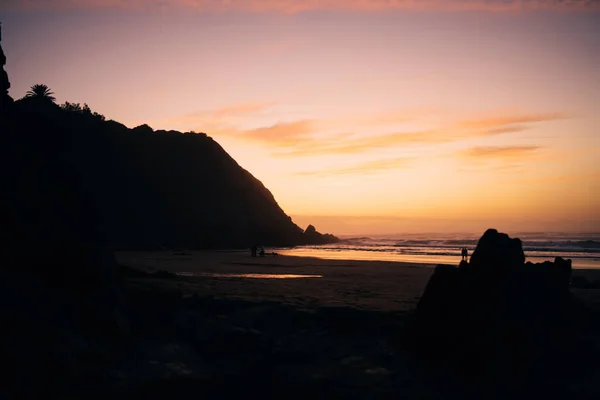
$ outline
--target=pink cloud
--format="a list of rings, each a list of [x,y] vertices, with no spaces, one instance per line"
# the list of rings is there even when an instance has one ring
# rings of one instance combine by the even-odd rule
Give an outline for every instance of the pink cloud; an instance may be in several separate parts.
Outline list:
[[[312,121],[308,120],[303,120],[287,123],[279,123],[271,126],[258,128],[244,132],[244,138],[266,142],[273,144],[287,146],[293,146],[303,139],[306,140],[307,136],[313,133]]]
[[[296,175],[303,176],[321,176],[344,175],[365,174],[369,174],[388,171],[389,170],[402,169],[407,168],[409,164],[413,159],[408,157],[399,157],[401,158],[379,159],[361,163],[348,165],[340,167],[313,171],[304,171],[296,173]]]
[[[335,11],[376,12],[394,10],[427,11],[516,11],[524,10],[595,11],[600,10],[600,0],[594,0],[156,0],[152,1],[144,0],[5,0],[0,3],[0,11],[22,11],[84,9],[120,9],[138,11],[190,9],[200,12],[227,12],[231,11],[257,13],[270,13],[293,14],[311,11]]]
[[[462,156],[470,158],[477,158],[481,157],[486,158],[498,158],[502,159],[525,158],[529,157],[533,153],[542,148],[538,146],[479,146],[477,147],[473,147],[461,153]]]
[[[554,176],[542,178],[518,180],[512,182],[519,183],[550,183],[566,181],[596,180],[600,179],[600,173],[585,173],[587,174],[573,175],[568,175]]]
[[[306,124],[301,125],[307,134],[300,136],[293,129],[286,135],[287,125],[276,126],[276,136],[281,139],[272,141],[275,135],[261,134],[253,134],[238,137],[245,139],[260,140],[274,147],[287,148],[288,152],[277,154],[284,156],[314,155],[321,154],[358,154],[369,150],[420,144],[432,145],[448,143],[496,135],[519,133],[530,128],[525,124],[533,124],[569,118],[566,114],[558,113],[547,114],[524,114],[506,115],[497,117],[460,121],[453,125],[429,130],[390,133],[372,136],[353,137],[349,134],[331,137],[320,137],[318,141],[308,134],[313,127]],[[476,148],[462,155],[475,157],[481,155],[497,157],[507,157],[512,154],[533,150],[528,148]],[[263,128],[268,134],[273,127]],[[294,140],[280,140],[289,136]]]

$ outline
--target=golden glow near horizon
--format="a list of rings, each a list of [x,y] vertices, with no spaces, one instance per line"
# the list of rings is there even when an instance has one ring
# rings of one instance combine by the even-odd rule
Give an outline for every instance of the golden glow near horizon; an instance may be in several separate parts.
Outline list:
[[[205,131],[271,190],[282,208],[302,226],[312,221],[320,229],[337,233],[478,230],[493,226],[516,230],[600,230],[600,51],[600,14],[596,3],[577,1],[382,1],[378,0],[306,2],[297,0],[220,2],[209,0],[180,0],[153,9],[140,1],[102,2],[98,1],[6,2],[0,5],[0,16],[12,96],[19,99],[35,82],[49,85],[59,101],[86,102],[91,108],[131,127],[147,122],[152,128]]]

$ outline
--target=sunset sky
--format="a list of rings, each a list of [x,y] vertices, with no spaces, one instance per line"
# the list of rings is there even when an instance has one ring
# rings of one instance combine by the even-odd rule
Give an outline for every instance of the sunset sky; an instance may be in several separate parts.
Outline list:
[[[0,0],[0,18],[12,98],[21,98],[32,84],[44,83],[54,91],[58,102],[87,102],[91,108],[130,127],[146,123],[156,129],[206,132],[271,191],[280,205],[301,227],[312,221],[319,230],[340,234],[452,231],[479,231],[490,226],[509,231],[600,231],[600,1],[552,0],[161,0]]]

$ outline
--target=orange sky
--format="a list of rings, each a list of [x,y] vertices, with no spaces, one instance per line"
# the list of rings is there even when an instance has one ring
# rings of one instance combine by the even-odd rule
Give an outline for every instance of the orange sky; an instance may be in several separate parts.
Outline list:
[[[51,86],[59,101],[86,102],[96,111],[132,127],[146,122],[156,129],[198,130],[209,134],[272,191],[282,208],[302,226],[312,221],[319,229],[341,234],[434,231],[477,231],[492,226],[514,231],[541,230],[600,231],[600,3],[595,1],[395,0],[283,0],[180,0],[154,3],[137,0],[102,1],[96,0],[10,1],[0,2],[0,17],[12,97],[19,98],[36,82]]]

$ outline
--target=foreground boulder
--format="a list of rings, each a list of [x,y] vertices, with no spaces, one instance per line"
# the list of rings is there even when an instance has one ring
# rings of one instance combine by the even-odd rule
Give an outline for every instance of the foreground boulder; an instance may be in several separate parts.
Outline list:
[[[568,354],[573,327],[574,303],[569,291],[569,283],[571,272],[571,261],[558,258],[553,262],[526,263],[521,242],[490,228],[481,238],[469,262],[463,261],[458,267],[441,265],[436,268],[417,307],[415,329],[418,357],[428,362],[445,362],[459,372],[468,376],[495,377],[508,375],[529,379],[547,372],[563,362]]]
[[[477,246],[470,259],[470,264],[473,268],[480,269],[494,270],[494,274],[504,274],[509,272],[513,267],[517,268],[521,266],[525,263],[525,256],[522,247],[522,243],[520,239],[511,239],[507,234],[501,233],[494,229],[488,229],[480,239]]]
[[[54,248],[40,246],[28,251],[7,251],[2,254],[3,270],[0,282],[1,316],[5,329],[0,349],[5,363],[9,366],[3,391],[18,393],[25,398],[35,398],[40,391],[52,397],[55,393],[72,394],[88,384],[79,380],[80,375],[90,366],[90,360],[107,360],[111,349],[127,342],[131,336],[129,315],[115,258],[110,252],[94,247],[74,246]]]

